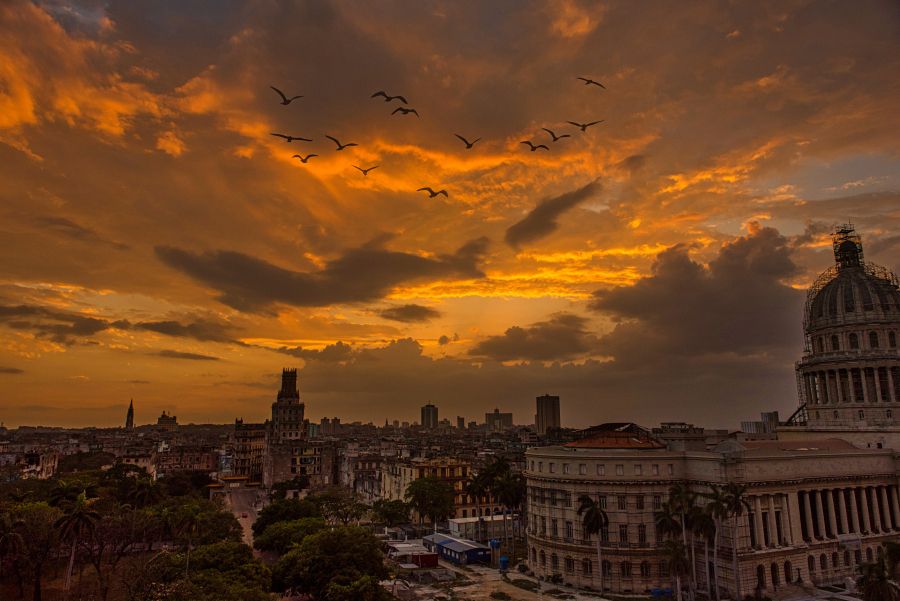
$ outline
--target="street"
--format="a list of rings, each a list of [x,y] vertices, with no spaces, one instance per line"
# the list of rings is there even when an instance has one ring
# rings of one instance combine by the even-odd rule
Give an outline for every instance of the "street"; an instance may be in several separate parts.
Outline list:
[[[240,523],[243,530],[243,538],[244,542],[252,547],[253,541],[252,525],[255,521],[257,516],[257,509],[255,505],[259,491],[255,489],[249,489],[237,488],[235,489],[230,489],[226,495],[226,505],[232,512]],[[247,517],[242,517],[245,513]]]

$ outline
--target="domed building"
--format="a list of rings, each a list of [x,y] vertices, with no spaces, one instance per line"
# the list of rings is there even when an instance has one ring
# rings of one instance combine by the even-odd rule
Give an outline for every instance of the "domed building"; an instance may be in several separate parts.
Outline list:
[[[851,225],[837,227],[833,237],[835,265],[822,273],[809,290],[804,314],[805,354],[796,366],[801,407],[785,427],[779,428],[779,438],[809,437],[810,433],[837,435],[859,446],[888,446],[900,449],[900,355],[897,344],[900,333],[900,293],[897,276],[885,268],[865,262],[861,240]]]

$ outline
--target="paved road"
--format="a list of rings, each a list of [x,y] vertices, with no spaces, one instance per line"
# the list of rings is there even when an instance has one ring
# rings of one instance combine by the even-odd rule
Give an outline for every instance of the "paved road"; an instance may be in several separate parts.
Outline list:
[[[258,491],[251,489],[231,489],[226,496],[226,503],[240,523],[244,533],[244,542],[252,547],[253,542],[252,525],[255,521],[257,516],[257,510],[254,506],[257,497]],[[242,517],[245,513],[248,517]]]

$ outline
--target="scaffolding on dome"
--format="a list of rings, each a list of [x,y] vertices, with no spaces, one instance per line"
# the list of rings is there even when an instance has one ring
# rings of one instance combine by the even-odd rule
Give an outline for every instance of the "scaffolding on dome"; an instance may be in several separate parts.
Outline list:
[[[864,265],[865,264],[861,238],[856,232],[852,223],[835,225],[832,235],[832,245],[836,263],[840,267],[855,267]]]
[[[784,423],[785,426],[797,426],[806,425],[808,421],[808,412],[806,403],[802,403],[795,411]]]

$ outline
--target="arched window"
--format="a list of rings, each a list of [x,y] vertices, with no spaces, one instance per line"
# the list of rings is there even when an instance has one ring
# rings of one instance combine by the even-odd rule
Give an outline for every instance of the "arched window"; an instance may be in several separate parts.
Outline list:
[[[816,346],[817,352],[821,353],[824,352],[824,342],[822,337],[818,337],[816,341]]]
[[[771,581],[773,587],[779,587],[779,569],[778,564],[773,562],[770,566]]]
[[[808,567],[810,574],[814,573],[815,571],[815,560],[814,556],[810,555],[809,557],[808,555]]]
[[[758,565],[756,570],[757,580],[757,589],[766,589],[766,584],[765,567],[762,565]]]
[[[784,577],[785,583],[790,583],[793,581],[792,566],[791,561],[786,561],[783,566],[784,572]]]
[[[834,419],[838,419],[839,415],[839,413],[836,409],[834,412],[833,410],[833,417]]]
[[[584,575],[592,575],[592,561],[586,558],[582,560],[582,571]]]
[[[620,568],[620,575],[623,577],[632,577],[632,565],[630,561],[626,561],[621,563]]]
[[[824,553],[820,555],[819,561],[819,565],[822,571],[826,571],[827,569],[827,558],[825,554]]]
[[[865,418],[864,410],[858,410],[858,417],[861,421],[862,420]]]
[[[640,572],[642,577],[647,578],[651,577],[651,570],[650,563],[646,561],[643,561],[640,566]]]
[[[848,568],[851,564],[851,555],[849,550],[845,550],[844,553],[844,566]]]
[[[869,331],[869,344],[872,349],[879,348],[879,338],[877,332],[873,331]]]
[[[840,346],[839,339],[837,335],[832,335],[831,338],[831,349],[834,351],[840,350]]]
[[[575,563],[574,559],[570,557],[566,557],[564,560],[564,564],[566,573],[574,573],[575,569]]]
[[[559,570],[559,564],[558,557],[555,553],[551,555],[551,570],[555,572]]]
[[[833,552],[831,557],[832,567],[833,569],[837,569],[839,566],[839,556],[837,552]]]
[[[871,548],[867,548],[866,551],[866,558],[867,562],[871,563],[873,560],[873,553]]]
[[[546,556],[545,551],[541,550],[540,553],[540,565],[543,567],[547,566],[546,565]]]
[[[537,552],[535,548],[533,547],[532,546],[531,553],[532,562],[536,563],[537,561]]]
[[[602,563],[602,575],[606,578],[612,577],[612,563],[605,559]]]
[[[855,333],[851,333],[849,336],[849,344],[851,349],[859,349],[859,344],[858,335]]]
[[[897,347],[897,343],[896,334],[893,330],[888,333],[888,341],[889,345],[892,349]]]

